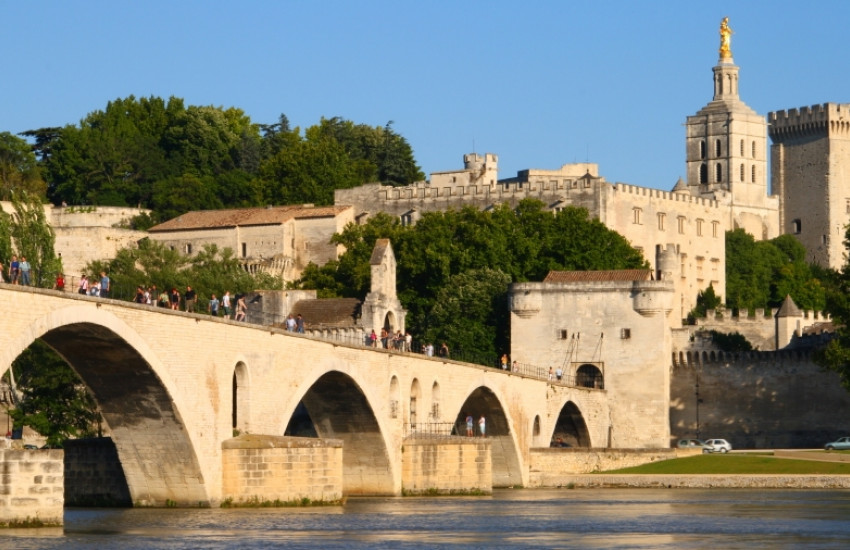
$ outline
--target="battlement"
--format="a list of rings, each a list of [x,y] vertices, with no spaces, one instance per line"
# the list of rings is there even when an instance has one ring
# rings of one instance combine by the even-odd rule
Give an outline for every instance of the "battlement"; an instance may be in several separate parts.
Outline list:
[[[688,194],[643,187],[618,182],[613,185],[613,190],[620,193],[644,197],[648,199],[655,199],[666,200],[674,202],[681,202],[715,208],[719,207],[720,203],[718,200],[698,197]]]
[[[847,132],[850,128],[850,104],[826,103],[816,105],[778,111],[768,113],[769,133],[772,139],[805,135],[811,135],[826,134],[840,131]]]
[[[680,351],[672,353],[672,367],[677,368],[694,368],[706,365],[721,365],[730,366],[737,364],[743,367],[758,363],[776,363],[810,361],[814,352],[808,349],[785,349],[787,350],[767,351],[733,352],[713,351]]]

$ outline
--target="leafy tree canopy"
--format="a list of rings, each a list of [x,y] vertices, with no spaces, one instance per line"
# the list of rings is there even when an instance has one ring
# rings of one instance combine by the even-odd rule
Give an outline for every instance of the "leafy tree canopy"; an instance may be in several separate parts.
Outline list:
[[[137,206],[153,209],[155,220],[162,221],[190,210],[302,203],[333,204],[333,190],[378,181],[398,186],[425,179],[406,140],[392,129],[391,123],[378,128],[337,118],[324,119],[301,134],[300,128],[291,128],[285,114],[274,124],[255,124],[241,109],[206,106],[186,106],[181,98],[137,98],[133,96],[109,102],[105,109],[89,113],[78,125],[30,130],[23,134],[36,140],[32,147],[15,137],[0,138],[0,164],[8,156],[17,168],[14,172],[0,168],[1,188],[26,186],[44,192],[45,185],[38,176],[42,167],[48,196],[54,203]]]
[[[840,272],[834,274],[827,279],[826,304],[824,310],[832,316],[832,320],[835,327],[834,338],[830,340],[825,349],[816,354],[816,361],[823,366],[838,373],[845,388],[850,392],[850,260],[847,261]],[[850,225],[845,229],[844,247],[850,254]]]
[[[732,310],[779,307],[786,296],[790,295],[797,305],[804,310],[823,310],[825,303],[825,289],[821,279],[822,270],[815,269],[805,261],[805,247],[791,235],[784,235],[768,241],[758,241],[740,228],[726,233],[726,306]]]
[[[42,178],[35,154],[29,144],[24,140],[15,136],[8,132],[0,132],[0,200],[10,200],[14,192],[24,192],[39,196],[44,196],[46,189],[46,185]]]

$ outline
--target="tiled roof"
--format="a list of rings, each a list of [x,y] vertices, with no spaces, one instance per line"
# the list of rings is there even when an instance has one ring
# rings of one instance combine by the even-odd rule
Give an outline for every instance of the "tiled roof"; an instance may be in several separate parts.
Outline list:
[[[345,210],[351,206],[330,206],[318,207],[298,205],[261,208],[252,208],[217,210],[197,211],[188,212],[149,229],[150,232],[159,232],[201,229],[226,228],[240,226],[263,225],[274,225],[281,224],[292,219],[301,219],[333,216]]]
[[[331,299],[315,299],[301,300],[295,303],[291,311],[292,315],[302,314],[306,327],[316,328],[320,325],[329,325],[343,327],[354,327],[360,316],[361,308],[361,300],[354,298],[333,298]]]
[[[640,269],[630,269],[626,270],[592,271],[550,271],[542,282],[553,283],[588,282],[619,281],[644,281],[651,280],[651,271]]]

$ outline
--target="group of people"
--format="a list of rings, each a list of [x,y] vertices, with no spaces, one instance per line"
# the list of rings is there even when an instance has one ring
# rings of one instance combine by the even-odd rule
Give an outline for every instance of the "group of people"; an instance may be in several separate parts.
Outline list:
[[[300,313],[294,316],[290,313],[287,318],[285,324],[287,332],[305,333],[305,328],[303,316]]]
[[[475,435],[474,430],[474,417],[470,414],[466,412],[466,434],[468,437],[472,437]],[[478,422],[479,435],[482,437],[486,437],[486,420],[484,415],[482,414],[479,419]]]
[[[563,377],[563,371],[560,366],[555,369],[552,367],[549,368],[548,376],[548,380],[551,381],[556,380],[561,381]]]
[[[83,274],[81,276],[78,288],[78,294],[108,298],[111,290],[111,281],[107,274],[102,271],[99,278],[93,276],[90,280],[87,275]],[[64,276],[60,273],[57,277],[55,288],[64,290]]]

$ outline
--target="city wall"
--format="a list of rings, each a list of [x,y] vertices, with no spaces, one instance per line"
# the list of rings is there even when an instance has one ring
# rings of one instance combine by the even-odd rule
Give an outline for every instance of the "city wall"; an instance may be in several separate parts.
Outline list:
[[[63,450],[29,450],[5,448],[0,450],[0,468],[3,472],[0,476],[0,527],[22,526],[62,525],[63,521],[63,483]]]
[[[530,453],[530,466],[529,487],[549,487],[564,486],[572,483],[571,478],[576,475],[632,467],[657,461],[676,458],[683,454],[693,454],[691,450],[663,449],[592,449],[568,448],[533,448]]]
[[[783,350],[774,352],[753,352],[734,354],[719,352],[691,352],[674,354],[671,369],[670,423],[671,445],[680,437],[725,438],[737,449],[758,448],[820,448],[826,442],[849,433],[847,419],[850,414],[850,394],[842,387],[837,374],[825,371],[814,363],[810,351]]]

